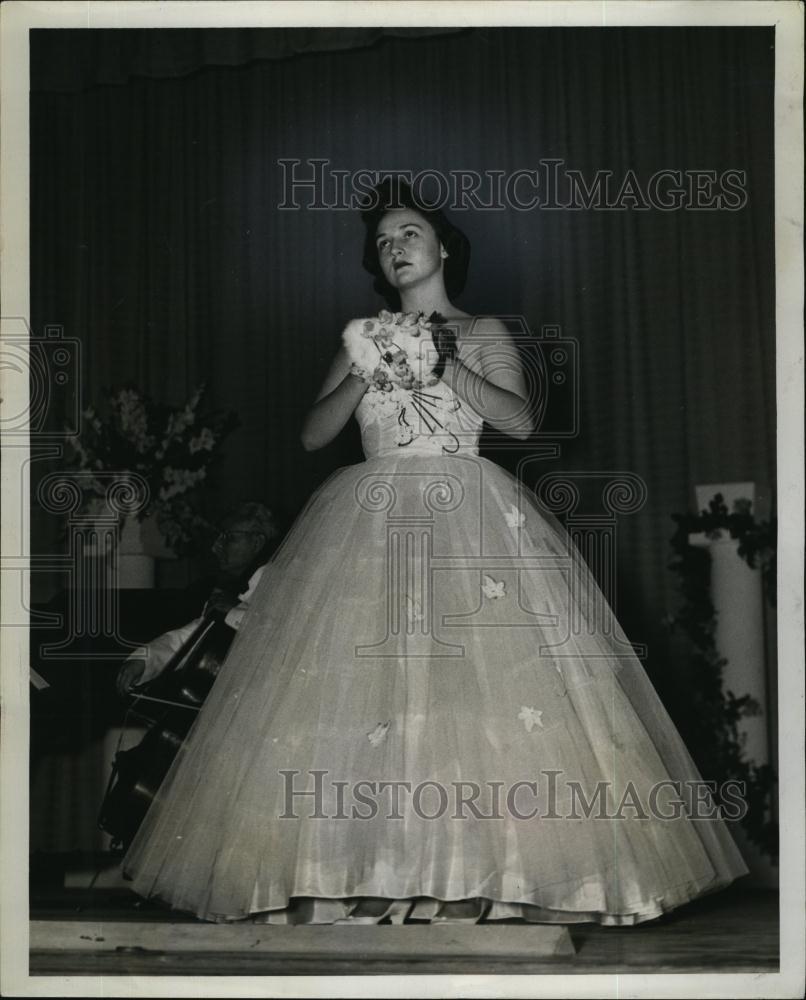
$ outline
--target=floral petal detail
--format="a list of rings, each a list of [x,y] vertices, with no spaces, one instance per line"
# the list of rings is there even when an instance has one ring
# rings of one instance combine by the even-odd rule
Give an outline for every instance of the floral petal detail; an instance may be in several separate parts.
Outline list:
[[[385,740],[390,726],[390,720],[383,723],[380,723],[370,732],[366,734],[369,741],[373,746],[377,746]]]
[[[482,591],[487,598],[492,599],[499,599],[506,596],[506,592],[505,581],[497,581],[485,574],[483,578]]]
[[[503,514],[506,522],[509,527],[518,529],[524,526],[525,522],[525,515],[521,513],[515,505],[510,505],[510,511]]]
[[[542,717],[543,711],[527,706],[521,706],[521,710],[518,716],[519,719],[523,721],[526,731],[531,733],[536,724],[540,728],[544,728]]]

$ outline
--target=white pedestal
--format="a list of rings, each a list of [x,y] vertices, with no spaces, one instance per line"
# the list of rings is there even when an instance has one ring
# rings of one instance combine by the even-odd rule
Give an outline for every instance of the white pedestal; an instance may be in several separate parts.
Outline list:
[[[757,707],[757,714],[743,716],[736,724],[745,759],[757,765],[770,763],[772,737],[775,732],[774,720],[770,719],[764,623],[764,594],[760,567],[751,568],[738,553],[739,542],[724,531],[712,538],[702,534],[689,536],[689,544],[707,548],[711,559],[711,598],[716,615],[715,642],[718,655],[726,660],[722,674],[722,688],[738,697],[749,695]],[[738,824],[733,824],[732,832],[751,872],[750,884],[772,888],[778,881],[778,868],[749,841]],[[735,499],[755,500],[754,483],[697,486],[698,507],[703,511],[716,493],[721,493],[730,513]]]
[[[727,661],[723,668],[722,679],[723,689],[739,697],[749,695],[758,706],[759,714],[741,717],[737,725],[745,756],[757,764],[768,763],[770,758],[768,702],[765,663],[762,580],[759,567],[750,568],[738,552],[738,540],[722,535],[718,538],[709,539],[704,536],[690,536],[690,544],[707,546],[711,559],[711,597],[716,614],[715,643],[719,655]]]

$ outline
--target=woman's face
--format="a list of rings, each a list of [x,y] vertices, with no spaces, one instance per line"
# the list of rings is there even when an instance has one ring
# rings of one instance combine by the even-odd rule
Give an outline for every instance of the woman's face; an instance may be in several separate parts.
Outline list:
[[[388,211],[379,221],[376,231],[376,245],[380,266],[387,281],[394,288],[401,290],[419,284],[441,271],[443,264],[442,254],[443,248],[432,226],[420,213],[413,209],[401,209]]]

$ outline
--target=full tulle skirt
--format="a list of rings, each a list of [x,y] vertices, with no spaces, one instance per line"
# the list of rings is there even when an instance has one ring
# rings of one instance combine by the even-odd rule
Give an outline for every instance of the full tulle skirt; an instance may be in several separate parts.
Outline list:
[[[219,676],[123,862],[136,891],[215,922],[251,917],[271,922],[437,918],[452,913],[471,920],[516,917],[541,921],[629,924],[653,918],[747,872],[725,823],[703,808],[701,777],[589,571],[562,529],[506,471],[475,455],[411,455],[403,450],[339,470],[315,493],[266,570]]]

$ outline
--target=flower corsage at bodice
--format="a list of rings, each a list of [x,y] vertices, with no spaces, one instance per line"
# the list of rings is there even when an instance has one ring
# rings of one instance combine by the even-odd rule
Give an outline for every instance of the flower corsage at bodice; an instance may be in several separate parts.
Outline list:
[[[429,320],[421,313],[394,313],[384,310],[377,317],[352,321],[344,331],[343,340],[351,365],[351,371],[369,384],[357,413],[368,455],[390,450],[391,441],[398,448],[413,446],[412,450],[454,454],[462,449],[463,438],[470,430],[472,451],[476,445],[475,421],[462,420],[462,402],[435,373],[439,360],[431,332],[438,319],[434,314]],[[374,434],[368,428],[375,423]]]

